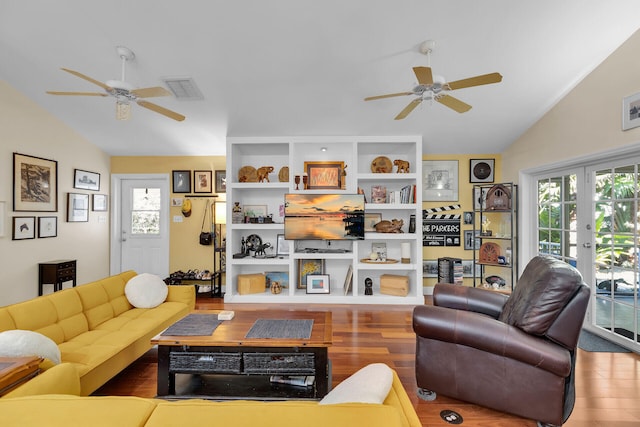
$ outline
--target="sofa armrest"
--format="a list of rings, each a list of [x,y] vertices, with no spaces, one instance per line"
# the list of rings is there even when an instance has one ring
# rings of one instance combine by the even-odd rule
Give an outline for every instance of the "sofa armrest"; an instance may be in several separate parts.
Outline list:
[[[81,391],[80,380],[79,374],[75,366],[70,363],[61,363],[46,370],[10,392],[3,396],[3,398],[11,398],[35,395],[54,394],[66,394],[79,396]]]
[[[413,328],[418,337],[462,345],[500,356],[520,361],[529,365],[538,367],[561,377],[567,377],[571,370],[571,354],[567,349],[546,339],[528,334],[519,329],[482,314],[433,306],[416,306],[413,313]]]
[[[437,306],[480,313],[490,316],[497,319],[502,311],[503,307],[507,300],[508,296],[494,291],[471,287],[449,284],[439,283],[435,285],[433,296],[433,304]]]
[[[181,302],[187,304],[191,311],[195,309],[196,295],[195,286],[179,285],[168,285],[168,293],[166,301],[175,302]]]

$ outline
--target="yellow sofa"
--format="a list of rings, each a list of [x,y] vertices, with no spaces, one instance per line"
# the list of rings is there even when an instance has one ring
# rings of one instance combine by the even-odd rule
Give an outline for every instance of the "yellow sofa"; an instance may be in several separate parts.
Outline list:
[[[168,286],[169,291],[165,302],[154,308],[143,309],[133,307],[127,300],[124,290],[127,281],[138,274],[133,271],[127,271],[107,278],[0,308],[0,331],[18,329],[38,332],[52,339],[60,348],[62,362],[72,364],[79,374],[81,395],[89,395],[142,355],[151,348],[150,339],[195,309],[195,288],[191,286]],[[15,393],[19,392],[37,378],[41,388],[46,389],[49,376],[55,381],[45,361],[41,367],[46,369],[42,374],[18,388]]]
[[[390,391],[382,404],[368,403],[344,403],[321,405],[316,401],[300,400],[269,402],[240,400],[234,401],[210,401],[197,399],[170,401],[134,397],[98,396],[82,397],[63,395],[43,395],[16,397],[0,399],[0,424],[4,427],[21,426],[72,427],[76,426],[109,427],[164,427],[194,425],[282,427],[351,427],[356,426],[379,427],[420,427],[421,423],[395,371],[393,371],[393,379]]]

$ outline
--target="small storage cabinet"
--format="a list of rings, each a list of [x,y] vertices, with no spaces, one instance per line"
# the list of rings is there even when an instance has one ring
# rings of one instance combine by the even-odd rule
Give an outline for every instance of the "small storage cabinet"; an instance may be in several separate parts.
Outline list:
[[[474,185],[474,235],[480,243],[479,247],[474,247],[474,265],[480,265],[479,269],[474,269],[473,283],[475,287],[487,288],[511,294],[516,281],[518,272],[518,244],[517,240],[518,220],[517,210],[518,202],[517,185],[510,183]]]
[[[71,281],[74,288],[76,285],[76,260],[56,260],[39,264],[39,271],[38,294],[39,296],[43,295],[43,284],[52,284],[54,292],[61,290],[64,282]]]

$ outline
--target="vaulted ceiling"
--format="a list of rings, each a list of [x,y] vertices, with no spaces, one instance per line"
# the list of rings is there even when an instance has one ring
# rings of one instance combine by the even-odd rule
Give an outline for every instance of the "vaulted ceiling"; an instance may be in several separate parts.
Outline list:
[[[524,2],[509,0],[236,0],[165,1],[8,0],[0,2],[0,77],[103,150],[113,155],[223,155],[226,136],[339,135],[423,135],[425,153],[496,153],[508,146],[640,27],[640,3],[636,0],[544,0]],[[126,80],[136,87],[163,86],[164,77],[192,77],[204,97],[200,100],[179,100],[172,97],[152,98],[152,102],[187,116],[180,123],[135,104],[129,121],[116,121],[114,97],[52,96],[45,91],[102,91],[100,87],[59,69],[64,66],[102,82],[121,78],[121,61],[115,49],[122,44],[137,55],[126,65]],[[410,91],[417,82],[411,67],[430,65],[435,73],[450,81],[498,71],[504,77],[501,83],[455,90],[451,94],[474,107],[463,115],[437,102],[425,101],[403,120],[393,119],[414,97],[404,96],[365,102],[367,96]],[[421,42],[434,39],[435,47],[429,58],[418,51]]]

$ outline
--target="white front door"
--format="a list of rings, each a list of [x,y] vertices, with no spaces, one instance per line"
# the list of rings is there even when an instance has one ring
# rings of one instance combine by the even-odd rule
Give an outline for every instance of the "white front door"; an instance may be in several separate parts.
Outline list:
[[[114,175],[112,184],[114,204],[113,208],[112,257],[112,274],[128,270],[134,270],[139,273],[152,273],[164,278],[169,275],[169,177],[154,175],[130,175],[120,176]]]

